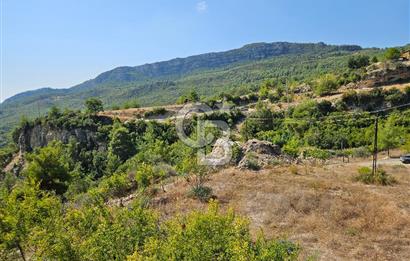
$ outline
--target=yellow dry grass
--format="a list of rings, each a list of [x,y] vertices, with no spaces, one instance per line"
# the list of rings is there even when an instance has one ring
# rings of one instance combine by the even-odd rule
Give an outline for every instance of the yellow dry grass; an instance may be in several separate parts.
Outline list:
[[[251,231],[254,236],[261,232],[269,238],[285,237],[298,243],[303,247],[302,260],[309,256],[314,256],[321,260],[410,260],[410,168],[393,165],[384,166],[385,170],[399,180],[397,185],[386,187],[360,184],[353,180],[360,162],[346,164],[335,164],[321,167],[313,166],[280,166],[256,172],[250,171],[240,171],[234,168],[223,170],[210,176],[207,182],[224,209],[233,208],[237,213],[248,217],[251,222]],[[186,181],[180,180],[166,186],[165,191],[157,195],[153,204],[166,219],[179,212],[187,212],[193,209],[204,209],[207,205],[186,197],[189,185]],[[292,174],[296,167],[298,175]]]

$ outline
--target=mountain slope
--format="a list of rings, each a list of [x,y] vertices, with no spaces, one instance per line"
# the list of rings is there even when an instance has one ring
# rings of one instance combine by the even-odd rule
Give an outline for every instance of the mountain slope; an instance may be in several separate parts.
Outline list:
[[[172,103],[179,96],[194,88],[202,95],[209,96],[225,91],[241,88],[248,89],[254,87],[265,79],[274,77],[303,79],[316,74],[339,69],[343,67],[348,56],[357,51],[362,51],[361,47],[353,45],[334,46],[322,43],[314,44],[304,44],[280,42],[276,43],[259,43],[246,45],[241,48],[224,52],[210,53],[181,58],[133,67],[119,67],[101,74],[93,79],[67,89],[57,89],[45,88],[19,94],[8,99],[0,105],[0,129],[7,131],[14,126],[20,117],[24,115],[30,117],[45,113],[51,106],[56,105],[63,108],[77,109],[81,108],[84,100],[90,97],[99,97],[108,105],[118,104],[130,99],[138,99],[142,105],[154,105]]]
[[[99,74],[96,78],[75,86],[69,89],[61,90],[53,90],[50,88],[45,88],[16,95],[6,100],[4,104],[21,101],[30,96],[35,96],[46,91],[53,95],[55,91],[59,94],[69,94],[81,92],[101,85],[112,84],[122,84],[132,82],[139,82],[156,79],[161,81],[165,78],[174,79],[196,71],[205,70],[211,70],[246,62],[262,60],[277,56],[283,55],[325,53],[339,51],[356,51],[361,50],[361,47],[353,45],[336,46],[328,45],[323,43],[313,44],[304,44],[279,42],[277,43],[259,43],[246,45],[241,48],[223,52],[210,53],[192,56],[185,58],[178,58],[167,61],[149,64],[133,67],[118,67],[112,70]]]

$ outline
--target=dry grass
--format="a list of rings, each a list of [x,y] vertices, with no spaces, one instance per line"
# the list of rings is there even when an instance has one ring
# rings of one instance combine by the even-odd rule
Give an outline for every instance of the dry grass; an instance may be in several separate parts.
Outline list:
[[[321,260],[353,259],[358,260],[410,260],[410,171],[409,167],[383,166],[400,182],[393,186],[385,187],[362,184],[352,181],[357,172],[357,162],[345,165],[334,165],[322,167],[298,166],[298,175],[292,174],[296,167],[280,166],[258,172],[242,171],[231,168],[212,175],[206,185],[211,187],[214,194],[225,209],[232,208],[238,213],[248,217],[251,222],[251,232],[255,235],[262,231],[268,238],[286,237],[299,243],[304,249],[302,259],[308,256],[316,256]],[[167,186],[164,193],[160,193],[153,203],[166,219],[179,212],[206,208],[205,204],[187,197],[188,185],[185,181],[181,180]]]

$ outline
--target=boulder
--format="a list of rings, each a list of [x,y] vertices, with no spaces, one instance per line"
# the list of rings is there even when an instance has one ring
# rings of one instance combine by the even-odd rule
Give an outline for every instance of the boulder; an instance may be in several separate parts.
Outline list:
[[[279,146],[267,141],[263,141],[254,139],[248,141],[242,146],[243,156],[239,162],[237,167],[241,169],[248,169],[257,170],[266,166],[281,163],[291,163],[293,159],[288,156],[283,155]]]
[[[242,147],[244,154],[250,153],[251,152],[259,154],[265,154],[273,156],[277,156],[281,154],[281,150],[279,146],[267,141],[263,141],[255,139],[251,139],[246,142]]]

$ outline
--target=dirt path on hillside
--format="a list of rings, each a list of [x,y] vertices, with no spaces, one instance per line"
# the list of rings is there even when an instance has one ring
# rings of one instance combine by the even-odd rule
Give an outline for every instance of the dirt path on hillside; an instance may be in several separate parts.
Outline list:
[[[120,110],[108,110],[100,113],[100,115],[120,119],[121,121],[125,121],[129,120],[136,119],[143,117],[144,113],[150,111],[154,110],[156,108],[163,108],[167,110],[167,114],[151,117],[145,120],[164,121],[168,119],[175,119],[175,115],[185,106],[183,105],[164,105],[166,106],[147,107],[126,109]],[[368,88],[366,87],[354,89],[353,90],[359,92],[367,92],[376,89],[390,90],[391,89],[396,88],[403,91],[405,87],[410,85],[407,83],[405,84],[395,84],[391,85],[372,88]],[[352,90],[346,89],[344,89],[340,92],[335,94],[322,97],[316,97],[311,99],[318,101],[328,101],[333,102],[341,98],[343,94]],[[299,100],[299,101],[287,103],[281,102],[274,104],[273,109],[278,110],[282,110],[292,106],[295,106],[301,103],[304,100]],[[256,103],[252,103],[236,107],[239,109],[246,115],[250,113],[254,110],[253,108]]]

